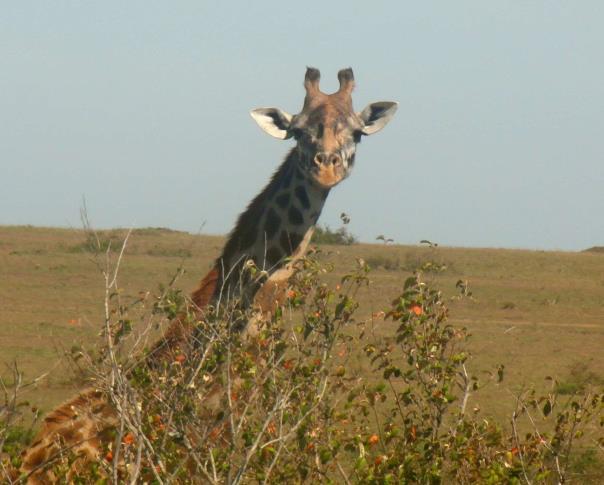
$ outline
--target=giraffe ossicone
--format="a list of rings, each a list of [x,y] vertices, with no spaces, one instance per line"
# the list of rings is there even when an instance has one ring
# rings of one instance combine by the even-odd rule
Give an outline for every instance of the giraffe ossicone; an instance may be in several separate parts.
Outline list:
[[[339,88],[334,94],[324,94],[320,88],[320,72],[314,68],[307,68],[304,83],[306,93],[302,110],[294,116],[278,108],[259,108],[251,111],[252,117],[265,132],[279,139],[294,139],[295,144],[263,190],[254,198],[238,219],[213,267],[190,297],[200,313],[209,305],[218,306],[227,301],[235,301],[243,308],[256,304],[263,310],[269,310],[284,292],[283,287],[293,272],[293,263],[305,253],[330,190],[348,176],[354,166],[356,147],[362,137],[376,133],[388,123],[397,110],[397,103],[383,101],[370,104],[359,112],[354,112],[351,94],[354,87],[354,74],[349,67],[338,72]],[[78,457],[72,465],[73,472],[87,462],[99,460],[112,435],[109,431],[119,423],[117,411],[103,391],[90,387],[46,416],[38,435],[31,446],[23,452],[20,474],[27,477],[27,483],[52,483],[56,478],[48,465],[68,450]],[[196,344],[195,326],[187,319],[176,318],[146,358],[145,363],[152,365],[164,362]],[[251,278],[245,268],[251,261],[262,277]]]

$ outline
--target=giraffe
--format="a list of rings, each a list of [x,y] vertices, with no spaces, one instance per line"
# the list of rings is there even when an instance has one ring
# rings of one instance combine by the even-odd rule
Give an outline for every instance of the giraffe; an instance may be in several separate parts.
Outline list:
[[[263,190],[253,199],[238,219],[219,257],[191,295],[192,302],[198,313],[210,305],[219,306],[230,300],[245,308],[257,304],[262,311],[267,311],[282,298],[287,281],[293,272],[294,262],[305,254],[318,219],[330,190],[349,176],[354,165],[356,148],[362,137],[378,132],[390,121],[399,106],[396,102],[373,102],[360,112],[354,112],[351,95],[354,87],[354,76],[351,67],[338,72],[339,90],[327,95],[319,89],[320,71],[309,67],[304,78],[305,97],[302,109],[297,115],[292,115],[278,108],[259,108],[251,111],[251,116],[262,129],[270,135],[281,140],[294,139],[295,144]],[[31,446],[22,453],[21,476],[25,476],[28,483],[52,483],[57,479],[45,465],[60,456],[65,449],[79,457],[72,465],[72,473],[87,463],[100,460],[103,444],[110,440],[111,430],[118,424],[118,413],[102,390],[90,387],[46,416],[41,430]],[[150,366],[166,361],[176,353],[184,352],[196,342],[195,326],[190,320],[176,317],[145,359]],[[249,322],[239,322],[235,331],[251,332]],[[259,269],[254,278],[245,269],[251,265]]]

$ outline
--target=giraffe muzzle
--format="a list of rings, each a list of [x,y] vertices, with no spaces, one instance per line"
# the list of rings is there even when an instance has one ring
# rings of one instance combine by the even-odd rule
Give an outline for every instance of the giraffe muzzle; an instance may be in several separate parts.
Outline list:
[[[318,166],[340,165],[342,162],[341,156],[336,153],[332,153],[320,152],[315,155],[314,159],[314,163]]]

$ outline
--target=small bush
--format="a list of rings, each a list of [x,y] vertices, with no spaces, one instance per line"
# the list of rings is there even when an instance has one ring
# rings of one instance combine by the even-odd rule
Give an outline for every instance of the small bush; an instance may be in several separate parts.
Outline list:
[[[583,362],[577,362],[571,366],[568,377],[561,381],[556,383],[555,389],[558,394],[565,395],[573,395],[579,393],[583,393],[590,386],[596,386],[604,384],[604,379],[592,371],[587,363]]]
[[[356,237],[350,233],[348,231],[345,227],[341,227],[334,232],[329,226],[322,226],[318,225],[315,229],[311,242],[315,244],[346,245],[351,245],[358,242]]]
[[[110,248],[117,249],[122,245],[124,237],[115,231],[101,232],[86,231],[85,239],[80,243],[65,248],[65,252],[70,253],[89,253],[94,254],[103,253],[110,249]]]
[[[154,236],[162,234],[179,234],[179,233],[183,234],[185,232],[163,227],[147,227],[143,228],[132,229],[132,234],[138,236]]]
[[[146,254],[150,256],[163,257],[171,257],[188,258],[192,257],[192,253],[189,249],[185,248],[177,247],[175,248],[159,246],[156,245],[146,251]]]
[[[405,261],[401,265],[401,269],[411,272],[420,271],[424,273],[441,273],[449,269],[450,264],[445,262],[439,252],[438,247],[435,245],[428,248],[421,248],[410,252],[405,255]]]
[[[578,452],[572,459],[570,465],[570,474],[572,478],[577,479],[581,482],[586,483],[604,483],[604,469],[602,465],[602,460],[596,447],[591,446]]]
[[[20,425],[16,425],[2,429],[0,424],[0,442],[2,445],[0,448],[0,453],[5,453],[9,456],[17,456],[23,447],[31,442],[34,434],[32,427],[24,427]]]
[[[399,258],[393,258],[381,255],[374,256],[366,257],[366,261],[369,266],[376,269],[379,268],[390,271],[397,271],[402,269],[401,263]]]
[[[579,383],[575,382],[558,382],[555,389],[558,394],[563,395],[573,395],[578,393],[583,390],[584,387]]]
[[[14,250],[9,252],[9,255],[13,255],[17,256],[22,255],[44,255],[48,253],[48,249],[36,248],[38,249],[22,250]]]

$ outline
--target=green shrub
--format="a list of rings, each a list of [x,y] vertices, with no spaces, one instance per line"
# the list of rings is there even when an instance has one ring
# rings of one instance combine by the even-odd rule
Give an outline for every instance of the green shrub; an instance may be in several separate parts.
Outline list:
[[[445,262],[440,255],[438,250],[438,246],[432,246],[428,248],[421,248],[406,254],[404,263],[400,266],[403,270],[412,272],[419,271],[426,273],[440,273],[446,271],[450,266],[450,264]]]
[[[348,230],[343,226],[334,231],[328,226],[322,226],[318,225],[315,229],[311,242],[315,244],[347,245],[355,244],[358,242],[355,236],[348,232]]]
[[[399,258],[394,258],[382,255],[375,255],[375,256],[366,257],[366,261],[369,266],[374,269],[381,268],[388,271],[397,271],[403,269]]]
[[[592,371],[587,363],[583,362],[577,362],[570,367],[568,376],[563,380],[556,382],[555,389],[558,394],[565,395],[571,395],[584,392],[589,386],[596,386],[604,384],[604,379]]]
[[[185,232],[163,227],[146,227],[144,228],[138,228],[132,230],[132,235],[139,236],[155,236],[159,234],[182,234]]]
[[[89,253],[94,254],[103,253],[110,249],[118,250],[122,244],[124,239],[123,235],[115,231],[103,231],[101,232],[85,231],[85,239],[79,243],[65,248],[65,252],[70,253]]]
[[[112,481],[114,465],[122,482],[219,483],[347,483],[369,484],[410,483],[560,483],[588,469],[595,477],[603,467],[594,453],[572,454],[573,447],[601,424],[604,396],[585,389],[583,393],[564,400],[554,392],[542,397],[529,390],[517,396],[510,425],[483,418],[473,411],[485,384],[496,385],[503,377],[502,367],[484,382],[468,372],[467,332],[449,323],[449,311],[441,292],[417,273],[403,281],[397,295],[382,311],[385,338],[374,338],[364,318],[358,316],[355,295],[370,283],[368,264],[359,258],[357,266],[336,283],[327,283],[325,275],[333,269],[313,256],[296,262],[297,271],[291,279],[287,305],[269,318],[242,311],[235,301],[225,302],[218,310],[209,308],[202,314],[188,312],[188,300],[171,287],[163,288],[155,298],[151,317],[147,306],[140,306],[144,318],[119,303],[118,297],[108,297],[108,320],[104,328],[106,347],[97,353],[106,357],[93,374],[99,377],[111,369],[111,376],[94,382],[121,411],[123,429],[117,429],[110,445],[117,463],[104,460],[79,470],[77,479],[84,483]],[[133,364],[138,332],[131,327],[135,321],[154,326],[178,316],[194,327],[197,345],[180,348],[161,365]],[[52,465],[58,477],[65,479],[66,465],[77,459],[68,451]],[[231,329],[253,320],[255,331],[246,336]],[[131,350],[121,362],[113,360],[122,346]],[[467,288],[457,283],[459,291],[467,295]],[[351,361],[363,371],[352,372]],[[249,277],[258,274],[252,265]],[[601,433],[594,438],[604,445]]]
[[[146,254],[150,256],[169,257],[188,258],[192,257],[192,253],[190,249],[178,247],[174,248],[161,246],[156,245],[146,251]]]

